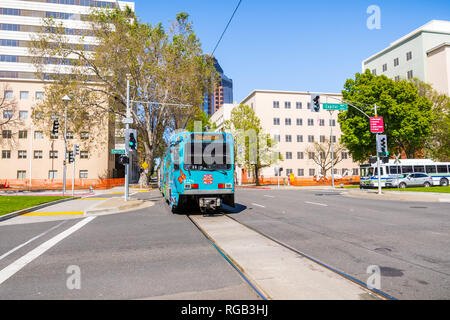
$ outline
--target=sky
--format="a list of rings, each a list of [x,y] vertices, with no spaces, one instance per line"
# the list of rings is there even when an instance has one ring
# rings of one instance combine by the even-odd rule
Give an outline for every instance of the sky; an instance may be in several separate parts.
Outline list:
[[[398,0],[344,1],[322,0],[311,1],[289,0],[243,0],[233,20],[216,51],[215,55],[227,76],[233,79],[234,89],[234,101],[239,103],[255,89],[340,93],[347,78],[354,78],[355,73],[360,72],[362,61],[388,46],[392,42],[409,33],[432,20],[450,20],[450,0]],[[153,25],[161,22],[168,31],[178,12],[188,12],[195,31],[201,42],[205,53],[211,54],[239,1],[239,0],[214,1],[208,0],[135,0],[137,14],[142,21]],[[369,29],[366,22],[373,17],[374,11],[366,12],[371,5],[376,5],[380,10],[380,29]]]

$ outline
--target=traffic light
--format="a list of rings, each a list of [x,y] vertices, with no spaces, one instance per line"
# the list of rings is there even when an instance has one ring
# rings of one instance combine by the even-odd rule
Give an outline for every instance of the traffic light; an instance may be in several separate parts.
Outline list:
[[[74,147],[74,155],[76,156],[80,154],[80,150],[79,145],[75,144]]]
[[[384,164],[388,164],[389,162],[389,157],[383,157],[382,160],[383,165]]]
[[[377,150],[380,156],[384,157],[389,156],[389,154],[387,144],[387,136],[385,135],[378,135],[377,138]]]
[[[131,129],[127,129],[125,133],[125,145],[126,151],[136,151],[137,149],[137,130]]]
[[[54,135],[58,134],[59,128],[59,121],[57,118],[55,121],[54,119],[52,133]]]
[[[123,165],[129,164],[129,157],[125,155],[121,155],[119,159],[119,163]]]
[[[69,164],[74,162],[75,160],[74,153],[72,152],[68,152],[68,156]]]
[[[311,104],[312,112],[319,112],[320,110],[320,95],[318,94],[312,94],[311,97]]]
[[[377,157],[375,157],[371,156],[369,162],[370,164],[374,164],[377,163]]]

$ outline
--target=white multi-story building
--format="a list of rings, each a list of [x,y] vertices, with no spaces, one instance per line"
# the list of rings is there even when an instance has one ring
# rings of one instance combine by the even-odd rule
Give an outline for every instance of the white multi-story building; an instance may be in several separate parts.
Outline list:
[[[393,42],[386,48],[366,59],[362,63],[362,71],[369,69],[374,75],[384,75],[395,80],[417,78],[432,85],[435,89],[441,93],[450,95],[450,21],[433,20],[403,37]]]
[[[20,117],[20,125],[15,127],[2,126],[0,140],[0,180],[5,179],[62,179],[62,171],[64,156],[64,140],[62,135],[54,139],[50,138],[48,134],[35,130],[31,117],[35,104],[44,97],[45,85],[51,82],[41,80],[36,75],[36,68],[32,61],[31,54],[28,49],[31,40],[41,29],[43,18],[53,17],[58,23],[62,23],[71,42],[75,44],[82,44],[88,47],[95,44],[95,37],[80,37],[88,28],[87,22],[82,21],[83,16],[88,15],[92,7],[101,8],[119,8],[123,9],[127,6],[134,10],[135,6],[134,2],[107,0],[103,1],[85,0],[0,0],[0,90],[0,94],[17,105],[17,114],[13,114],[8,110],[4,110],[0,117]],[[114,134],[106,134],[107,138],[96,150],[82,150],[82,156],[78,163],[75,178],[87,179],[112,178],[115,166],[115,157],[109,154],[109,150],[114,148]],[[44,73],[61,72],[69,72],[71,70],[57,67],[58,59],[49,59],[44,68]],[[67,139],[74,143],[81,143],[89,136],[89,132],[83,133],[79,137],[69,133]],[[111,128],[102,128],[101,130],[114,130]],[[14,143],[9,142],[14,139]]]
[[[311,92],[299,92],[264,90],[254,90],[240,103],[251,107],[255,112],[256,116],[260,119],[262,128],[277,141],[276,151],[281,153],[283,160],[275,165],[263,169],[260,174],[265,178],[275,177],[275,166],[283,168],[283,177],[293,174],[297,177],[313,177],[320,175],[320,168],[312,159],[311,148],[315,141],[323,144],[325,140],[339,142],[342,133],[337,120],[338,111],[330,112],[323,110],[319,112],[312,112],[310,105],[311,99]],[[359,176],[359,164],[352,161],[350,154],[345,150],[338,155],[344,159],[335,166],[335,174],[342,176]],[[230,119],[232,108],[236,105],[223,105],[211,118],[211,122],[215,122],[219,129],[223,127],[223,122]],[[321,93],[321,103],[340,103],[342,95],[334,93]]]

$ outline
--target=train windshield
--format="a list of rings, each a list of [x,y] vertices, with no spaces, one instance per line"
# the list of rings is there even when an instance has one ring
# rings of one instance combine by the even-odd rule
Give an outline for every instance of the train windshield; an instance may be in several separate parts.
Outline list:
[[[184,165],[184,170],[202,171],[231,170],[232,164],[231,149],[229,143],[219,142],[205,143],[207,142],[194,142],[185,144]]]

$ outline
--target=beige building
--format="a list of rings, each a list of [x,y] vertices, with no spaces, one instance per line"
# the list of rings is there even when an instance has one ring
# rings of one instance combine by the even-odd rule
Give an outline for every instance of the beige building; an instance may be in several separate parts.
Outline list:
[[[35,0],[2,0],[0,4],[0,94],[5,98],[0,116],[4,122],[11,117],[14,121],[1,126],[0,147],[0,185],[6,180],[63,180],[64,146],[64,119],[59,118],[60,128],[58,137],[50,137],[51,123],[48,130],[42,129],[32,117],[34,108],[44,96],[46,82],[39,81],[36,75],[36,68],[31,62],[28,46],[32,36],[37,33],[44,17],[51,17],[64,24],[68,31],[68,36],[73,43],[82,43],[88,46],[95,44],[95,39],[91,37],[79,38],[78,33],[86,29],[86,22],[82,22],[82,17],[90,12],[91,6],[107,8],[128,6],[134,10],[134,2],[115,1],[55,0],[51,1]],[[69,131],[67,135],[68,151],[72,151],[74,143],[80,145],[80,154],[76,159],[75,179],[86,179],[113,178],[116,174],[115,170],[116,162],[115,156],[109,153],[115,146],[114,127],[111,123],[102,128],[91,128],[89,132],[85,132],[75,135]],[[44,67],[44,72],[69,72],[51,65],[51,59]],[[67,180],[72,180],[72,165],[67,165]],[[100,134],[95,143],[90,143],[91,138]]]
[[[388,47],[373,55],[362,62],[362,71],[369,69],[374,75],[385,75],[390,78],[396,80],[417,78],[432,85],[438,92],[449,95],[450,79],[449,53],[450,33],[450,21],[433,20],[390,44]]]
[[[314,142],[322,142],[326,139],[331,139],[338,142],[342,134],[337,121],[337,110],[331,114],[327,111],[313,112],[310,107],[311,93],[307,92],[298,92],[263,90],[253,90],[241,103],[249,106],[253,109],[260,120],[263,128],[268,133],[278,142],[276,151],[282,154],[284,161],[273,166],[262,170],[261,175],[266,178],[275,176],[275,166],[283,167],[283,176],[287,176],[292,173],[297,177],[313,177],[319,175],[321,169],[311,158],[310,149]],[[359,164],[353,162],[348,152],[344,151],[339,156],[345,158],[335,168],[335,175],[340,176],[359,176]],[[230,117],[233,105],[225,105],[212,116],[211,121],[216,123],[217,127],[221,128],[222,123]],[[321,93],[321,103],[340,103],[341,95],[332,93]]]

